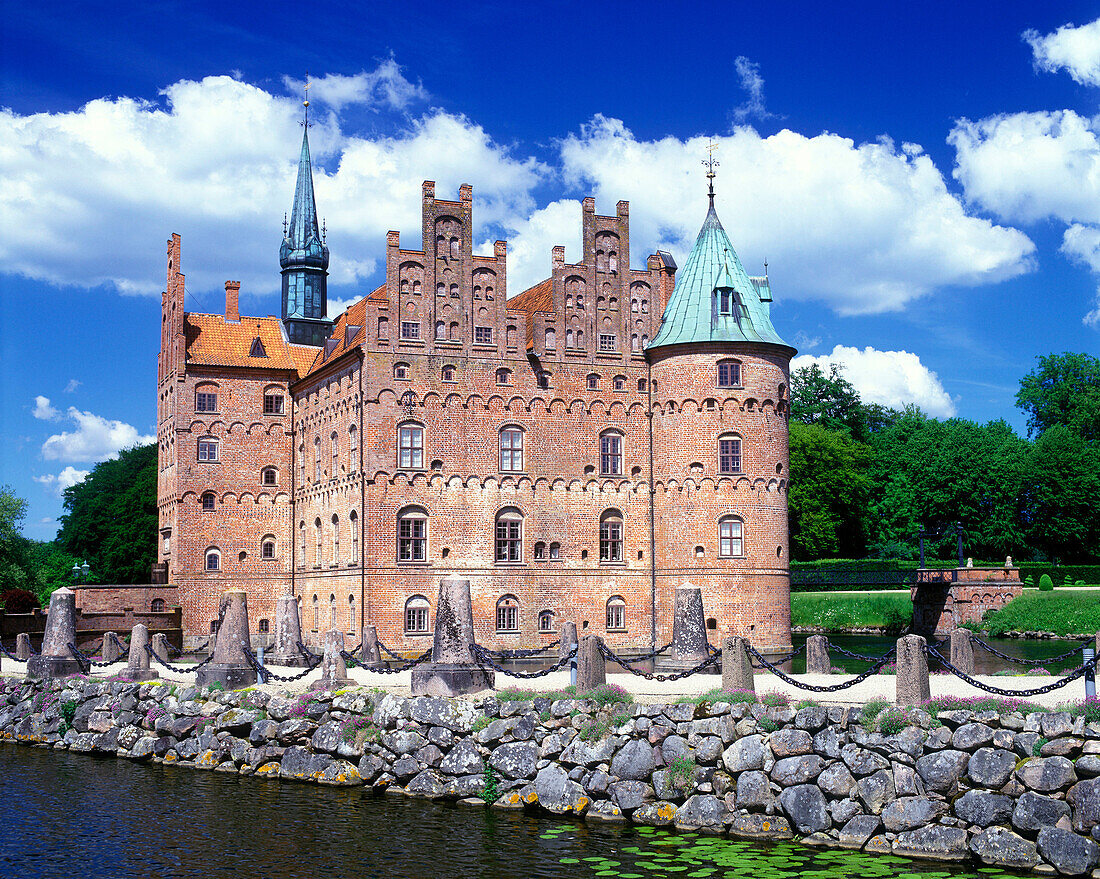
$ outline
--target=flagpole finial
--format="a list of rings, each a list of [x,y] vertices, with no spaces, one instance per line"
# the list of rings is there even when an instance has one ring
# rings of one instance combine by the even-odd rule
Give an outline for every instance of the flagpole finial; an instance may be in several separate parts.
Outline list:
[[[702,161],[702,164],[707,167],[708,191],[708,196],[712,205],[715,196],[714,185],[714,179],[716,176],[714,169],[721,164],[714,157],[714,152],[718,145],[713,139],[706,147],[708,154],[708,158]]]

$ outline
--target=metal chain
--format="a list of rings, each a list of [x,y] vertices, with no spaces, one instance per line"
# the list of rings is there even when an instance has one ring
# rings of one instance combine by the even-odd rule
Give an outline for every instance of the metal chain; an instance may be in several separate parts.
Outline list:
[[[771,660],[776,664],[780,664],[791,660],[800,654],[805,649],[806,643],[805,641],[802,645],[784,656]],[[760,668],[761,666],[754,664],[754,667]]]
[[[889,653],[884,656],[862,673],[851,680],[839,684],[826,686],[806,684],[786,674],[767,660],[750,644],[746,643],[747,650],[760,661],[763,666],[785,682],[797,688],[812,692],[834,692],[850,688],[875,674],[886,664],[890,657]]]
[[[540,648],[496,651],[477,645],[479,649],[489,655],[503,659],[515,659],[526,658],[546,652],[560,645],[561,640],[560,638]]]
[[[323,656],[312,652],[299,640],[297,643],[297,647],[302,656],[308,660],[306,661],[323,658]]]
[[[432,656],[433,648],[429,648],[423,653],[415,658],[395,667],[379,666],[381,667],[366,669],[370,671],[385,674],[394,674],[409,670],[414,667],[430,660]],[[364,667],[362,663],[352,657],[352,662],[357,665]]]
[[[73,642],[68,642],[67,646],[81,668],[84,675],[88,675],[90,671],[91,661],[82,655]]]
[[[388,654],[391,659],[399,661],[405,661],[405,657],[393,651],[380,641],[377,641],[378,646],[382,652]]]
[[[25,660],[20,660],[19,658],[8,651],[3,645],[2,641],[0,641],[0,651],[10,659],[16,662],[22,662]]]
[[[1086,674],[1090,669],[1094,669],[1097,663],[1096,657],[1088,661],[1065,677],[1045,686],[1030,690],[1008,690],[982,683],[959,669],[942,656],[934,647],[926,647],[927,653],[940,661],[947,670],[965,682],[979,689],[998,695],[1012,697],[1023,697],[1036,696],[1055,691],[1065,686]]]
[[[896,645],[890,648],[886,653],[879,656],[871,656],[853,652],[831,642],[827,641],[829,648],[845,656],[859,660],[869,662],[876,662],[882,659],[896,654]]]
[[[1083,647],[1079,646],[1059,656],[1035,660],[1029,660],[1011,656],[993,647],[971,633],[970,641],[993,655],[1009,662],[1022,665],[1035,666],[1062,661],[1081,653]]]
[[[602,641],[598,642],[600,651],[604,658],[616,662],[632,674],[648,680],[655,680],[660,682],[671,681],[676,681],[702,671],[706,667],[713,665],[720,661],[723,652],[719,650],[710,655],[696,666],[683,672],[667,674],[641,671],[632,667],[632,664],[641,660],[628,660],[613,653]]]
[[[293,682],[301,679],[316,669],[321,663],[321,659],[314,657],[316,661],[310,663],[304,671],[294,675],[282,676],[270,671],[266,666],[261,665],[248,646],[246,645],[244,649],[249,660],[260,676],[261,682],[266,683],[272,680],[283,682]]]
[[[644,654],[640,654],[632,659],[631,661],[638,661],[655,658],[664,653],[672,647],[673,642],[669,641],[666,645]],[[709,642],[708,644],[708,650],[710,647]]]
[[[507,676],[523,679],[533,679],[542,677],[566,667],[577,653],[578,646],[574,644],[568,653],[551,666],[543,670],[532,672],[522,672],[505,669],[494,660],[495,653],[477,644],[471,644],[470,649],[479,665],[487,665],[494,670]]]
[[[147,643],[145,646],[146,651],[152,659],[171,671],[178,674],[185,674],[197,671],[211,662],[213,658],[213,654],[205,660],[193,666],[188,668],[172,665],[157,655],[152,649],[151,645]]]
[[[168,650],[170,655],[179,658],[190,655],[194,655],[203,651],[210,645],[210,640],[208,637],[207,641],[198,647],[185,651],[168,645]]]
[[[125,661],[121,656],[111,661],[101,661],[93,660],[90,655],[87,655],[79,650],[74,644],[70,643],[70,649],[78,654],[78,659],[86,668],[97,667],[104,667],[116,664]]]

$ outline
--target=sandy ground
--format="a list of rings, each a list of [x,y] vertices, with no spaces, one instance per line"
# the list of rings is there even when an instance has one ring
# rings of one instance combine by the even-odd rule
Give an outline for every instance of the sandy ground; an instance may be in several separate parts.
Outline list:
[[[850,688],[834,693],[813,693],[790,685],[768,672],[755,675],[755,692],[779,691],[788,694],[794,701],[811,698],[823,704],[859,705],[873,698],[883,698],[893,701],[895,697],[896,677],[891,675],[876,675]],[[627,674],[609,674],[606,681],[620,686],[632,693],[638,702],[649,703],[675,701],[679,696],[699,694],[720,686],[721,679],[719,675],[698,674],[673,682],[661,682]],[[355,668],[349,671],[350,677],[362,686],[381,689],[403,695],[410,695],[410,671],[384,675]],[[528,681],[496,673],[497,688],[518,687],[540,691],[564,688],[569,684],[569,672],[554,672],[543,677]],[[978,681],[999,688],[1026,691],[1041,687],[1056,679],[1036,676],[976,676]],[[980,696],[986,694],[951,675],[933,674],[930,680],[932,695]],[[1068,701],[1078,701],[1085,697],[1084,682],[1081,678],[1052,693],[1024,698],[1042,705],[1053,707]],[[260,688],[272,692],[302,692],[320,677],[320,669],[316,669],[302,679],[289,683],[273,682]],[[794,675],[799,682],[812,685],[833,685],[853,676]],[[24,676],[26,664],[12,661],[5,657],[0,665],[0,676]],[[160,678],[171,683],[194,683],[194,673],[173,673],[159,666]],[[120,671],[126,666],[124,661],[95,671],[96,676],[107,676]],[[285,676],[301,673],[302,669],[269,666],[273,673]]]

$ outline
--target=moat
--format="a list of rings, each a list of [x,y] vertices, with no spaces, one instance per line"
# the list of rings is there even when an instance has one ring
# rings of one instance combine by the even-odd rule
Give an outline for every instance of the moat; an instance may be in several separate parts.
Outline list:
[[[609,827],[372,793],[362,788],[342,790],[70,754],[4,744],[0,746],[0,796],[5,813],[0,840],[0,873],[15,877],[72,877],[82,866],[109,877],[317,877],[521,877],[600,876],[623,877],[753,877],[759,879],[919,876],[923,879],[991,879],[1012,874],[995,869],[918,862],[887,856],[813,849],[794,843],[768,844],[644,828]]]

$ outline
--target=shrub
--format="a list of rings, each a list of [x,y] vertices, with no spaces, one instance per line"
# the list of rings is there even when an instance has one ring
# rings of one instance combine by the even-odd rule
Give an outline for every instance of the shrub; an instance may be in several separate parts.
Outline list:
[[[878,698],[867,701],[864,705],[861,712],[861,723],[865,729],[869,732],[873,731],[875,722],[879,714],[889,707],[890,703],[885,699]]]
[[[819,707],[822,705],[819,701],[812,699],[804,699],[799,701],[795,705],[795,709],[800,709],[814,707]],[[843,671],[839,672],[843,674]]]
[[[367,741],[381,741],[381,732],[369,716],[357,715],[344,721],[341,733],[341,738],[346,743],[352,743],[361,744]]]
[[[491,804],[497,801],[500,796],[496,774],[491,765],[483,761],[483,784],[481,797],[486,804]]]
[[[1029,587],[1034,586],[1034,578],[1032,575],[1028,575],[1024,580],[1024,585],[1029,586]]]
[[[492,721],[492,719],[485,715],[480,715],[475,721],[472,727],[472,733],[476,733],[487,728]]]
[[[41,606],[35,594],[27,590],[18,588],[13,588],[0,593],[0,604],[8,614],[28,614]]]
[[[1039,586],[1039,591],[1052,591],[1054,587],[1052,579],[1049,574],[1044,574],[1040,577]]]
[[[875,725],[878,731],[885,735],[896,735],[907,727],[919,725],[917,719],[907,707],[891,707],[880,712],[876,718]]]
[[[987,612],[983,620],[983,626],[994,638],[1008,631],[1048,631],[1058,635],[1080,634],[1100,631],[1100,603],[1092,593],[1087,592],[1058,590],[1052,593],[1026,591],[1000,609]]]
[[[757,724],[766,732],[775,732],[782,726],[777,722],[768,717],[765,716],[758,719]]]
[[[759,700],[762,704],[772,707],[788,707],[790,704],[790,699],[787,694],[776,690],[771,690],[762,694]]]
[[[934,717],[941,711],[967,710],[972,711],[994,710],[1001,714],[1017,713],[1025,714],[1037,712],[1048,713],[1050,709],[1038,704],[1017,698],[1007,698],[991,696],[962,697],[946,695],[934,697],[920,706]]]
[[[633,696],[621,686],[614,684],[603,684],[579,697],[594,700],[600,707],[618,703],[633,703]]]

